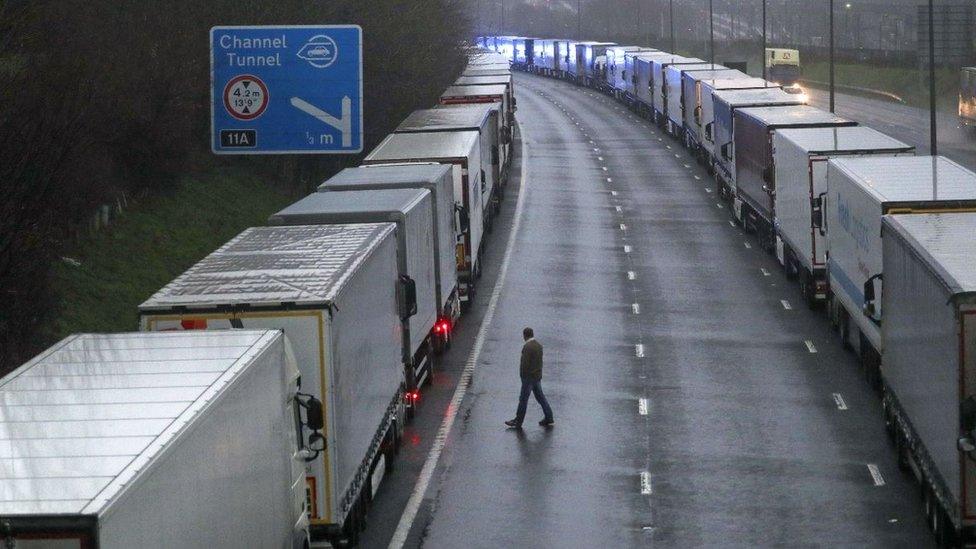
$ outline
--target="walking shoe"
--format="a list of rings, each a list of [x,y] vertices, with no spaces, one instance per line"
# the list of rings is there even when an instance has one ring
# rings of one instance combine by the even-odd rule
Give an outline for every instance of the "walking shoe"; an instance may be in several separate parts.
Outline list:
[[[546,426],[546,427],[554,425],[554,419],[544,419],[540,421],[539,420],[539,425],[542,426]]]
[[[521,427],[521,423],[514,419],[512,420],[506,421],[504,422],[508,427],[513,428],[520,429]]]

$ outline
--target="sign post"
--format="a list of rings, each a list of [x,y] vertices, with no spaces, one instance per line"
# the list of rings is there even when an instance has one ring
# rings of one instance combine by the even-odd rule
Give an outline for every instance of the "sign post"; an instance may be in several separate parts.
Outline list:
[[[215,154],[346,154],[363,152],[363,124],[362,29],[357,25],[283,26],[213,27],[211,31],[211,147]]]

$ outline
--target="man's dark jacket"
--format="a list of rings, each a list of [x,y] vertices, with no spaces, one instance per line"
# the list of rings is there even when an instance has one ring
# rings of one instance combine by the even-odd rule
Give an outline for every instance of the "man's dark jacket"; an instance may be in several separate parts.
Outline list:
[[[543,358],[543,346],[534,339],[529,339],[523,346],[521,354],[520,367],[520,376],[524,379],[541,380],[542,376]]]

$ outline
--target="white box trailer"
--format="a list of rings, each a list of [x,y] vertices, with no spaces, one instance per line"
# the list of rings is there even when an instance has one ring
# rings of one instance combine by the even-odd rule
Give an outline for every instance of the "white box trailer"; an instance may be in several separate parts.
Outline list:
[[[666,131],[671,135],[679,136],[683,133],[684,125],[684,74],[695,71],[712,71],[728,69],[722,65],[711,63],[698,63],[696,64],[676,64],[668,65],[664,70],[665,85],[663,99]]]
[[[305,433],[296,403],[299,375],[281,331],[240,331],[169,333],[80,334],[69,336],[0,380],[0,514],[3,524],[0,540],[4,547],[61,549],[270,547],[303,548],[308,540],[305,500]]]
[[[465,85],[461,86],[453,85],[448,87],[442,94],[438,104],[447,105],[479,104],[500,102],[505,115],[502,122],[511,134],[515,121],[514,114],[516,110],[514,95],[510,93],[511,88],[502,84],[492,84],[490,85]]]
[[[509,76],[512,74],[510,69],[507,64],[492,64],[488,65],[470,65],[464,69],[461,76]]]
[[[624,53],[624,69],[625,73],[624,92],[624,98],[628,103],[633,104],[639,100],[638,88],[640,79],[638,64],[638,59],[648,59],[647,55],[666,53],[652,48],[643,48],[640,50]],[[648,90],[649,72],[644,84],[645,90]]]
[[[564,39],[556,41],[557,58],[556,63],[557,66],[555,76],[562,78],[566,78],[569,76],[571,67],[575,66],[576,41]]]
[[[507,180],[510,161],[511,132],[504,123],[501,102],[460,105],[444,105],[431,109],[414,110],[395,130],[396,133],[414,133],[456,131],[479,131],[482,159],[489,159],[491,168],[487,172],[487,183],[482,199],[486,218],[490,225],[499,208],[504,184]]]
[[[396,165],[370,165],[344,169],[318,186],[318,192],[379,190],[390,189],[427,189],[432,195],[435,263],[438,267],[435,271],[435,282],[440,319],[436,329],[443,340],[449,338],[460,315],[460,308],[455,247],[458,237],[463,237],[456,227],[454,191],[451,166],[433,163],[424,164],[416,163]]]
[[[747,79],[751,77],[738,70],[723,68],[716,69],[696,70],[683,70],[681,77],[682,119],[681,123],[682,127],[681,133],[684,137],[685,146],[697,154],[699,149],[701,128],[702,110],[702,81],[713,81],[717,79]]]
[[[602,72],[599,60],[605,60],[607,48],[617,45],[611,42],[600,42],[588,41],[588,42],[576,42],[576,70],[575,75],[579,82],[588,86],[595,86],[602,78]]]
[[[350,191],[311,194],[269,217],[268,224],[288,226],[303,225],[331,225],[392,222],[396,225],[397,268],[400,279],[409,285],[414,307],[401,313],[402,354],[407,390],[414,397],[419,393],[419,387],[429,380],[432,373],[432,354],[435,344],[433,331],[439,312],[435,283],[436,275],[434,240],[433,202],[431,193],[423,189],[386,189],[388,190]],[[407,403],[411,405],[416,398],[410,398]]]
[[[459,293],[462,303],[468,303],[472,297],[476,279],[480,276],[482,243],[486,227],[483,212],[482,193],[485,183],[485,175],[480,152],[479,133],[474,131],[452,132],[400,133],[389,134],[363,161],[364,165],[436,162],[451,165],[457,213],[457,222],[461,235],[456,244],[456,257],[459,280]]]
[[[376,224],[249,228],[172,281],[140,306],[140,324],[145,331],[256,329],[282,329],[290,341],[301,372],[303,391],[321,400],[325,413],[325,451],[309,464],[307,479],[312,540],[354,534],[371,494],[381,479],[388,454],[385,449],[399,441],[405,414],[404,373],[401,358],[401,305],[399,296],[404,294],[397,277],[395,225],[391,223]]]
[[[851,342],[859,352],[869,375],[876,376],[883,349],[880,326],[883,316],[880,300],[866,309],[864,287],[869,284],[876,295],[881,295],[883,264],[881,229],[882,216],[895,213],[927,213],[943,211],[976,211],[976,174],[943,157],[921,156],[908,157],[865,156],[854,158],[839,158],[828,160],[825,214],[827,235],[827,273],[833,301],[832,313],[840,324],[845,341]]]
[[[976,240],[976,213],[938,213],[883,216],[881,236],[884,260],[883,326],[884,348],[882,372],[885,417],[900,453],[899,462],[908,463],[922,485],[929,523],[947,547],[956,544],[950,542],[972,543],[976,533],[976,404]]]
[[[606,86],[615,96],[620,97],[626,90],[629,79],[626,69],[626,55],[649,51],[657,51],[652,49],[639,46],[614,46],[606,49]]]
[[[830,158],[871,155],[914,155],[914,147],[867,127],[852,127],[783,129],[773,133],[772,146],[776,186],[774,197],[775,223],[777,231],[777,257],[790,275],[798,277],[802,295],[808,304],[813,305],[826,298],[828,286],[826,275],[826,230],[822,220],[822,198],[827,192],[827,162]]]
[[[675,65],[688,65],[704,63],[702,59],[690,57],[685,57],[677,55],[670,55],[672,56],[662,58],[658,57],[651,59],[652,82],[651,91],[654,116],[653,121],[657,124],[663,127],[667,121],[666,101],[667,89],[667,83],[666,70],[668,66]]]
[[[713,152],[715,144],[714,127],[715,112],[713,95],[716,91],[725,90],[758,89],[763,89],[767,88],[780,89],[762,78],[751,78],[744,78],[704,80],[700,82],[701,96],[701,119],[699,125],[699,140],[700,147],[699,158],[711,169],[715,162]]]
[[[658,52],[640,53],[633,58],[633,63],[636,80],[634,83],[634,94],[638,109],[642,116],[653,119],[654,107],[654,80],[653,61],[657,59],[666,60],[675,57],[670,52]]]
[[[761,88],[757,89],[737,89],[719,90],[712,93],[713,107],[713,118],[711,134],[714,140],[712,156],[714,160],[713,167],[717,176],[721,195],[731,197],[736,196],[736,177],[734,131],[734,112],[740,108],[771,106],[789,106],[804,105],[803,101],[795,95],[788,94],[779,88]]]

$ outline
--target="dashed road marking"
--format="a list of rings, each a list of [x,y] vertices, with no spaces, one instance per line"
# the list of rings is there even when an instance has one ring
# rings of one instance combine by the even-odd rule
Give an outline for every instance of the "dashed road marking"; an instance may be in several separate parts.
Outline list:
[[[602,166],[604,167],[601,167],[603,171],[608,171],[608,168],[606,166]]]
[[[840,393],[833,393],[832,396],[838,410],[848,410],[848,406]]]
[[[615,206],[615,209],[617,213],[622,212],[622,207],[620,206]]]
[[[606,178],[608,183],[609,183],[613,181],[612,178],[608,177]]]
[[[617,191],[610,191],[611,196],[618,196],[618,195]]]
[[[636,344],[635,347],[635,353],[637,358],[642,358],[645,356],[645,352],[644,345],[642,344]]]
[[[689,169],[692,167],[688,164],[684,164],[682,165],[686,168],[690,168]]]
[[[635,280],[636,276],[636,275],[635,271],[629,271],[628,270],[627,275],[628,280]]]
[[[697,175],[694,175],[694,178],[697,180],[701,180],[701,177]]]
[[[652,492],[651,476],[649,472],[645,471],[640,473],[640,479],[641,495],[650,495],[654,492]]]
[[[672,148],[670,147],[672,146],[668,145],[665,147],[669,150]]]
[[[721,203],[716,203],[716,207],[721,208],[719,209],[723,208],[723,205]]]
[[[881,473],[879,468],[876,464],[870,463],[867,466],[875,486],[884,486],[885,482],[884,478]]]
[[[790,303],[786,300],[780,300],[780,302],[782,306],[785,310],[792,310],[792,307]]]
[[[638,398],[638,409],[639,415],[645,416],[648,415],[648,399],[644,398]]]
[[[598,156],[598,160],[601,161],[605,160],[604,159],[602,156]]]
[[[622,223],[619,226],[621,231],[626,231],[627,229],[627,225]]]
[[[817,350],[815,346],[811,340],[805,340],[805,344],[811,354],[813,353],[817,353]]]
[[[629,245],[624,245],[623,248],[624,253],[631,253],[632,251],[632,247]]]
[[[710,194],[712,193],[712,190],[709,188],[705,188],[706,192]]]
[[[751,249],[752,247],[750,243],[748,242],[744,242],[743,244],[746,249]]]
[[[640,314],[640,307],[639,303],[633,303],[632,306],[632,311],[634,315]]]
[[[761,271],[763,275],[767,277],[770,276],[771,276],[771,272],[764,268],[760,268]]]

